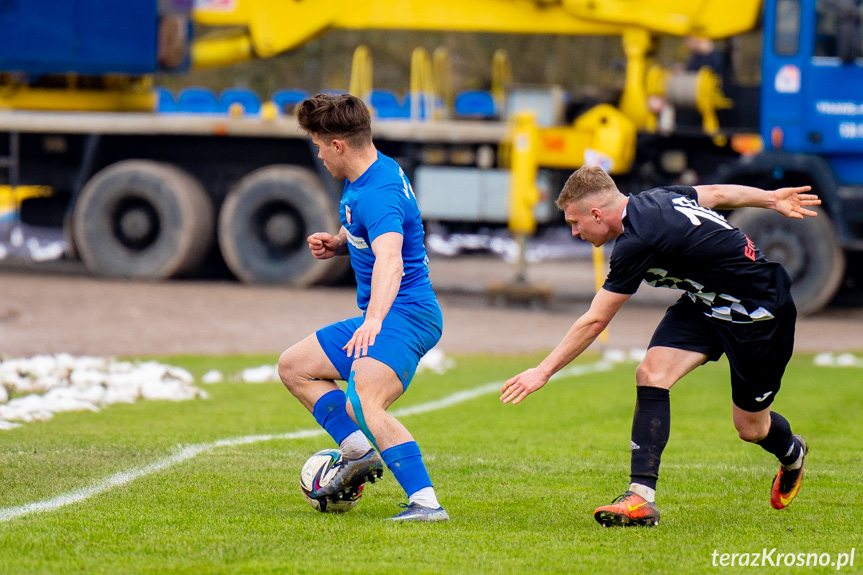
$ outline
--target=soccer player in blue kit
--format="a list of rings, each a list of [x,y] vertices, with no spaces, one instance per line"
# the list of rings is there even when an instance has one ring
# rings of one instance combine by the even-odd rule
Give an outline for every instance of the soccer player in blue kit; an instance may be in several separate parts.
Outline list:
[[[602,331],[643,281],[652,286],[678,288],[685,293],[670,307],[654,333],[645,357],[636,370],[637,397],[631,435],[631,481],[626,492],[609,505],[596,508],[594,518],[604,526],[657,525],[660,517],[655,498],[660,459],[670,433],[670,388],[693,369],[726,354],[731,370],[733,422],[740,438],[758,445],[778,458],[781,467],[773,482],[770,497],[772,507],[782,509],[796,497],[802,481],[804,460],[808,447],[802,436],[793,434],[789,422],[770,408],[793,350],[796,310],[790,294],[791,279],[780,264],[768,261],[755,245],[714,210],[750,206],[771,209],[796,220],[818,215],[805,207],[821,204],[808,186],[767,191],[739,185],[676,186],[659,188],[631,196],[622,195],[611,178],[600,167],[584,167],[571,174],[557,201],[574,235],[598,246],[614,239],[609,275],[588,309],[575,323],[559,345],[538,365],[506,381],[502,388],[501,401],[516,405],[584,351]]]
[[[335,478],[312,494],[314,498],[336,500],[354,495],[365,482],[382,476],[384,462],[408,495],[409,504],[391,520],[436,522],[450,519],[438,501],[419,448],[408,430],[385,410],[405,392],[423,355],[439,341],[442,333],[442,314],[429,278],[428,261],[424,246],[424,232],[413,189],[397,162],[379,152],[373,144],[369,111],[362,101],[351,95],[319,94],[300,103],[295,113],[301,127],[308,132],[326,169],[336,178],[346,180],[339,208],[342,227],[336,235],[320,231],[308,237],[308,246],[318,260],[348,254],[357,280],[357,301],[363,315],[327,326],[287,349],[279,358],[279,374],[286,388],[302,403],[339,445],[342,455]],[[335,380],[347,381],[347,394],[336,384]]]

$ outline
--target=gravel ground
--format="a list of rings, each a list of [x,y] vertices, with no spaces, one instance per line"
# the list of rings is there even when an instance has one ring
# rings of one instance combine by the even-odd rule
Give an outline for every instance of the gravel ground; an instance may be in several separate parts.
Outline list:
[[[158,283],[103,280],[90,277],[79,264],[60,262],[49,265],[4,265],[0,271],[0,358],[64,352],[86,355],[134,355],[196,353],[270,353],[274,355],[323,325],[357,314],[354,287],[344,287],[303,290],[280,287],[248,286],[227,279],[174,281]],[[549,286],[554,295],[548,305],[489,305],[487,289],[494,284],[512,282],[516,268],[496,257],[474,255],[432,259],[432,279],[440,297],[446,323],[440,347],[448,354],[483,352],[507,354],[548,350],[555,346],[577,317],[587,309],[594,287],[592,264],[587,258],[529,264],[527,277],[531,284]],[[863,351],[863,306],[832,307],[798,322],[796,345],[798,351]],[[666,306],[677,298],[674,291],[643,286],[611,323],[608,347],[620,349],[645,348]]]

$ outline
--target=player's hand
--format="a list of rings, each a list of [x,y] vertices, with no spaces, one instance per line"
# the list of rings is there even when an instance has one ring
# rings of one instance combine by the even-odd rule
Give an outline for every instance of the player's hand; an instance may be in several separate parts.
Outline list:
[[[307,239],[309,248],[313,256],[317,259],[327,259],[335,256],[338,249],[341,245],[341,241],[337,236],[324,232],[320,232],[310,235]]]
[[[821,200],[814,194],[805,193],[811,191],[811,186],[781,188],[773,191],[774,201],[774,210],[789,218],[802,219],[806,216],[815,217],[818,213],[805,208],[805,206],[816,206],[821,204]]]
[[[376,336],[382,330],[382,321],[366,317],[362,325],[356,330],[351,338],[342,349],[346,351],[347,357],[353,356],[355,360],[368,355],[368,348],[374,345]]]
[[[536,368],[531,368],[505,382],[502,388],[500,400],[504,403],[518,404],[530,394],[544,386],[549,379]]]

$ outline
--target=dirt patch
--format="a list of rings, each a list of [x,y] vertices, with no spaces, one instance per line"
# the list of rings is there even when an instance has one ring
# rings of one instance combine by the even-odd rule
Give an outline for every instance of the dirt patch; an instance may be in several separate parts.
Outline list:
[[[301,290],[278,287],[246,286],[230,280],[176,281],[157,283],[100,280],[88,276],[79,265],[0,268],[0,356],[11,357],[63,352],[79,355],[139,355],[193,353],[271,353],[275,355],[323,325],[358,314],[353,287]],[[581,313],[587,309],[594,286],[590,261],[544,262],[529,266],[529,281],[552,286],[555,294],[552,304],[546,308],[490,306],[484,294],[489,283],[512,280],[514,267],[496,258],[472,257],[432,260],[432,278],[441,300],[445,324],[441,347],[448,354],[483,352],[507,354],[551,350]],[[796,346],[799,351],[863,350],[863,308],[832,308],[818,315],[799,319]],[[666,306],[677,297],[672,291],[643,286],[610,325],[609,347],[625,349],[645,347]]]

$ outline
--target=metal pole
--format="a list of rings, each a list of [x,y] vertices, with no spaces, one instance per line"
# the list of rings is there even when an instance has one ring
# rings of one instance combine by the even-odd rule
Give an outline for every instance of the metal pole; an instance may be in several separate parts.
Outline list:
[[[527,284],[527,263],[526,252],[528,235],[522,233],[520,234],[516,234],[516,238],[518,246],[518,253],[516,265],[516,272],[515,283],[520,284]]]
[[[10,155],[8,159],[9,179],[10,192],[12,205],[13,215],[8,231],[8,235],[7,239],[11,244],[11,239],[13,231],[20,223],[20,207],[18,201],[17,189],[19,174],[19,164],[20,142],[19,133],[14,131],[9,133],[9,143]]]

